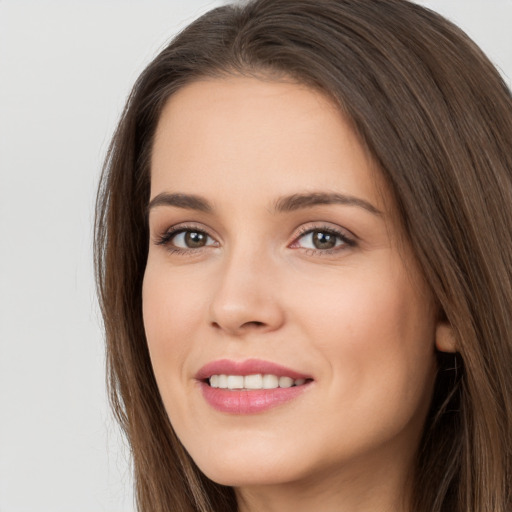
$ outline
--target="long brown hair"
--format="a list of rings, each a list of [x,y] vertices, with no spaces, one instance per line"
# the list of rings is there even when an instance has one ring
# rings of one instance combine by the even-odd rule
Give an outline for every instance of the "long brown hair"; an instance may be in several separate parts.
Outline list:
[[[95,238],[97,280],[106,333],[110,394],[114,410],[132,448],[138,509],[142,512],[195,511],[236,511],[233,489],[215,484],[202,475],[176,437],[163,406],[152,371],[143,328],[141,290],[148,248],[146,209],[149,198],[150,169],[149,164],[153,136],[163,104],[177,89],[202,77],[235,74],[277,77],[283,75],[323,91],[336,101],[379,166],[395,198],[404,232],[446,319],[452,327],[458,351],[456,356],[439,355],[439,370],[432,405],[417,458],[412,509],[416,512],[509,512],[511,507],[512,445],[512,101],[510,91],[489,61],[462,31],[438,15],[406,0],[256,0],[242,6],[226,6],[213,10],[191,24],[160,53],[137,80],[112,141],[99,188]]]

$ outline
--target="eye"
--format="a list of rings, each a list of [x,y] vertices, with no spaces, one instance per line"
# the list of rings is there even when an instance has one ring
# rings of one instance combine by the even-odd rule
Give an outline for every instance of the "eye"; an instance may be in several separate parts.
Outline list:
[[[355,245],[355,241],[344,233],[333,228],[316,228],[304,230],[295,240],[291,247],[295,248],[297,247],[320,252],[328,252],[340,249],[347,246],[351,247]]]
[[[164,245],[172,252],[178,252],[191,251],[209,246],[216,246],[217,242],[204,231],[196,228],[177,227],[179,228],[169,230],[156,240],[156,245]]]
[[[194,249],[206,246],[208,242],[212,240],[207,234],[201,231],[185,230],[174,234],[171,239],[173,245],[177,247]]]

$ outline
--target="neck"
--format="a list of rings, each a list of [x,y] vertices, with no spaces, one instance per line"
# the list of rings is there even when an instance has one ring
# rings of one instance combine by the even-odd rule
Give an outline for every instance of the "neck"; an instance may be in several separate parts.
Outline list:
[[[315,474],[314,478],[303,478],[290,483],[248,486],[236,489],[239,512],[258,512],[262,510],[269,512],[310,512],[321,508],[322,512],[404,512],[410,511],[412,461],[399,461],[391,455],[385,462],[375,465],[371,461],[355,464],[339,469],[327,468]]]

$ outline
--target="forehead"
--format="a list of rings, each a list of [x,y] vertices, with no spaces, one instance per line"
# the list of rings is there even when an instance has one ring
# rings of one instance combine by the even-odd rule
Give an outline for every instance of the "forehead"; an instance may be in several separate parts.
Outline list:
[[[231,77],[193,82],[177,91],[164,106],[156,131],[152,155],[151,168],[152,196],[168,189],[194,193],[198,188],[212,190],[221,185],[223,195],[231,191],[236,194],[263,191],[268,195],[289,194],[300,188],[306,191],[321,188],[327,191],[362,195],[378,204],[379,209],[386,209],[383,203],[381,176],[368,152],[364,149],[350,124],[330,98],[320,92],[293,82],[275,81],[241,77]]]

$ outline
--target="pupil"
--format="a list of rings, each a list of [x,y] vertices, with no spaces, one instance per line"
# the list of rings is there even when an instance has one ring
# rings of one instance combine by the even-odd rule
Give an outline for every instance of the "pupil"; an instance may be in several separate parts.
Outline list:
[[[190,248],[197,248],[202,247],[204,246],[206,241],[206,237],[204,233],[196,232],[187,232],[185,235],[185,239],[186,245]]]
[[[313,234],[313,242],[314,246],[318,249],[330,249],[335,247],[336,243],[336,236],[332,234],[320,231],[315,231]]]

